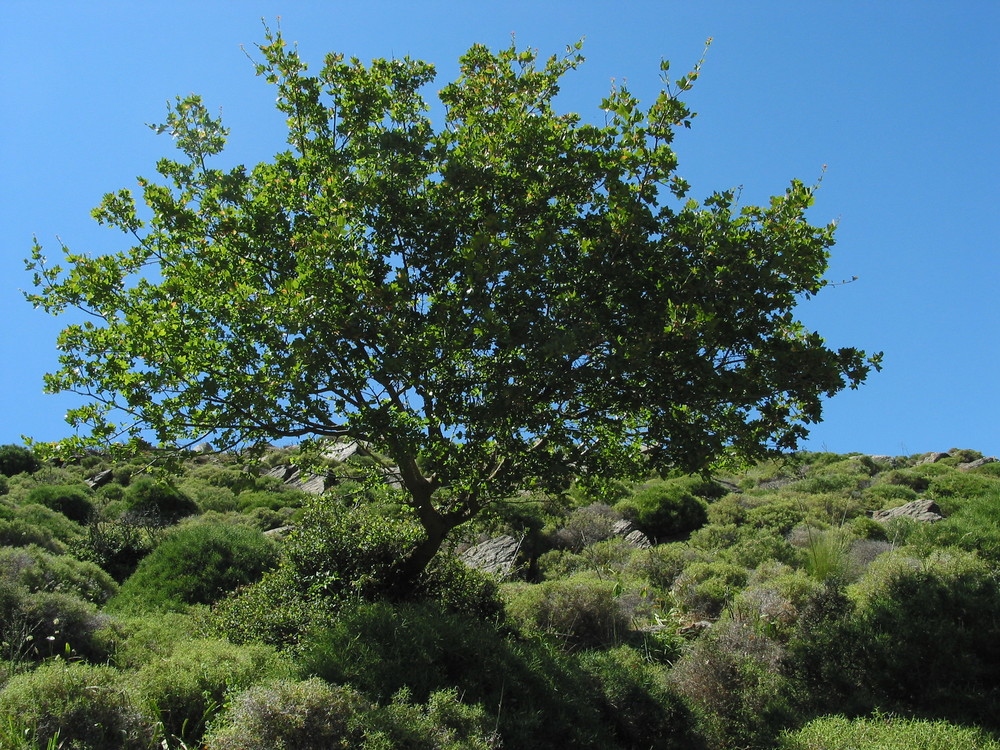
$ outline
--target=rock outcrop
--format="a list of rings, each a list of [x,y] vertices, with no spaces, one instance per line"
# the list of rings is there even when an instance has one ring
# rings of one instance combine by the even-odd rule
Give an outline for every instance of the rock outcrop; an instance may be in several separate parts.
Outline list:
[[[898,507],[873,513],[872,519],[883,524],[895,518],[909,518],[922,522],[935,522],[943,519],[939,508],[933,500],[919,499]]]

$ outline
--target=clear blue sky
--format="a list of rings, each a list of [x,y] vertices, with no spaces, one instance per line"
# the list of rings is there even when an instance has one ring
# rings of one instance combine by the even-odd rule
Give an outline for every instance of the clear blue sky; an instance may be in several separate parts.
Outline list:
[[[34,233],[54,258],[60,237],[72,250],[96,253],[122,247],[115,231],[98,228],[88,214],[105,192],[134,186],[136,175],[153,175],[155,159],[170,153],[171,142],[143,125],[162,120],[168,98],[198,92],[232,129],[228,159],[246,164],[266,159],[281,148],[281,128],[270,88],[257,77],[242,50],[263,39],[261,20],[279,17],[286,39],[298,41],[303,58],[318,64],[328,50],[368,58],[408,55],[437,63],[441,83],[453,78],[460,53],[476,42],[503,47],[515,32],[518,43],[554,54],[583,36],[588,62],[567,80],[560,102],[592,118],[612,79],[626,79],[633,92],[647,101],[658,88],[658,62],[665,56],[680,74],[700,57],[706,37],[715,37],[700,80],[687,99],[700,115],[677,142],[681,172],[698,196],[741,185],[745,202],[761,202],[796,178],[813,181],[827,168],[812,219],[840,221],[829,278],[860,280],[825,291],[800,309],[801,317],[833,345],[885,351],[885,369],[861,389],[832,399],[807,448],[900,455],[962,446],[1000,455],[1000,313],[1000,259],[997,230],[1000,171],[1000,67],[996,60],[1000,7],[998,0],[814,0],[740,2],[548,0],[389,2],[226,0],[147,2],[8,0],[3,4],[0,137],[2,268],[0,272],[0,443],[19,442],[22,434],[53,441],[69,433],[61,416],[74,397],[41,394],[42,374],[56,366],[54,341],[61,323],[26,304],[19,290],[31,286],[23,265]]]

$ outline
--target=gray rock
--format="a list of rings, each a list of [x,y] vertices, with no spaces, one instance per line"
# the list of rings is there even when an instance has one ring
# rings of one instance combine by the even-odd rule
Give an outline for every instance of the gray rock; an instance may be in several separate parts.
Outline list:
[[[958,469],[964,471],[969,471],[991,463],[995,463],[998,459],[995,457],[985,457],[966,463],[962,463],[957,466]]]
[[[287,481],[296,471],[294,467],[288,464],[276,466],[274,467],[263,475],[277,478],[283,482]]]
[[[107,469],[98,473],[84,482],[91,488],[96,489],[102,487],[110,483],[113,479],[113,472],[111,469]]]
[[[950,454],[945,452],[930,452],[921,457],[916,463],[915,465],[919,465],[931,463],[936,463],[946,458],[950,458]]]
[[[322,457],[340,463],[357,454],[366,455],[369,453],[362,444],[355,440],[331,442],[325,446],[322,453]]]
[[[470,567],[487,573],[504,577],[508,576],[513,572],[520,548],[522,542],[509,535],[505,535],[486,541],[469,548],[460,554],[460,559]]]
[[[271,529],[263,532],[264,536],[277,540],[281,540],[285,539],[295,526],[287,525]]]
[[[919,499],[898,507],[887,510],[877,511],[872,514],[873,520],[884,524],[892,519],[904,517],[923,522],[935,522],[940,520],[944,517],[940,514],[940,509],[933,500]]]
[[[321,495],[327,488],[327,478],[323,476],[312,475],[301,472],[301,470],[296,470],[284,482],[294,488],[312,495]]]
[[[644,549],[652,547],[650,539],[641,531],[637,529],[631,522],[626,519],[621,519],[614,522],[612,527],[613,535],[622,537],[627,542],[636,547]]]

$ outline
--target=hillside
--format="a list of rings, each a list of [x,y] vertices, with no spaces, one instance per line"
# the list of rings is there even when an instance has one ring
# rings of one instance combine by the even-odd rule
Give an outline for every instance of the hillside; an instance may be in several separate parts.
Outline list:
[[[667,476],[636,483],[588,482],[557,496],[527,492],[498,503],[464,528],[414,589],[402,596],[392,582],[402,553],[420,538],[390,475],[357,446],[339,445],[307,463],[295,448],[274,449],[255,465],[209,450],[189,454],[168,472],[153,468],[150,455],[117,465],[96,454],[62,466],[43,464],[23,447],[0,446],[0,748],[565,748],[999,748],[1000,731],[1000,462],[968,449],[905,457],[802,453],[709,477]]]

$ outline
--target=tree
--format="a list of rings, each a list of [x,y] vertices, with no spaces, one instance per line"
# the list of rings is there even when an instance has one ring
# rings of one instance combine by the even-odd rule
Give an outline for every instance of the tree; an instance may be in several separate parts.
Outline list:
[[[46,390],[82,393],[88,403],[69,412],[68,422],[91,433],[64,443],[141,444],[145,429],[163,446],[188,445],[211,436],[215,446],[246,449],[277,438],[362,439],[393,461],[427,540],[412,555],[412,570],[423,569],[449,531],[495,500],[526,486],[563,487],[572,474],[599,476],[670,467],[699,470],[727,457],[753,458],[794,447],[821,415],[821,398],[861,383],[879,360],[853,348],[832,351],[792,316],[796,300],[819,292],[834,228],[807,223],[814,189],[796,181],[766,206],[739,206],[733,190],[690,201],[671,144],[676,127],[689,127],[693,114],[679,97],[697,79],[698,67],[672,84],[662,63],[663,90],[647,109],[623,86],[603,99],[603,126],[552,109],[562,76],[582,63],[579,44],[541,63],[534,52],[473,46],[461,59],[461,76],[439,91],[445,121],[435,130],[422,91],[434,78],[433,66],[410,58],[362,62],[331,53],[315,77],[280,35],[268,31],[256,72],[278,89],[277,108],[287,116],[288,149],[250,169],[210,167],[229,133],[196,96],[178,99],[156,131],[171,133],[184,158],[157,162],[163,183],[139,178],[144,219],[130,190],[107,194],[93,216],[130,236],[130,249],[91,256],[64,251],[67,269],[47,264],[37,240],[29,263],[37,290],[28,299],[54,315],[76,307],[92,316],[60,333],[61,369],[46,377]]]

